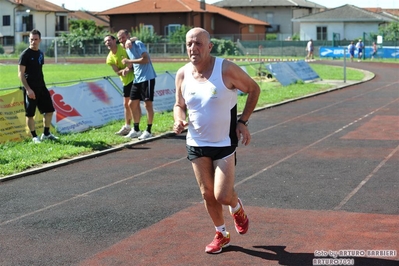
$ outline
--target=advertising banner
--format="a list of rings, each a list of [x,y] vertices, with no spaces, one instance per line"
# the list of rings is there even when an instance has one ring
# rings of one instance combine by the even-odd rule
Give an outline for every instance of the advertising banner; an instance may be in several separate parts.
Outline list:
[[[169,74],[163,74],[158,76],[157,75],[155,87],[153,107],[155,112],[172,111],[175,103],[175,81],[174,76],[173,76]],[[143,102],[142,105],[143,107]]]
[[[122,97],[119,91],[110,83],[106,79],[93,82],[83,82],[75,85],[63,87],[53,87],[49,89],[56,110],[52,120],[52,124],[59,133],[76,132],[84,131],[91,127],[97,127],[105,124],[113,120],[123,119],[124,113]]]
[[[0,144],[9,141],[20,141],[30,136],[28,127],[26,125],[26,120],[24,108],[23,92],[18,89],[0,97]],[[35,121],[35,125],[37,132],[41,132],[43,128],[43,116],[36,109]]]
[[[160,112],[169,111],[173,110],[173,108],[175,101],[175,75],[168,72],[164,74],[157,75],[155,84],[154,95],[154,99],[153,106],[154,112]],[[118,87],[122,88],[122,84],[119,78],[112,78],[112,82]],[[140,103],[142,115],[146,115],[146,111],[144,107],[144,102]]]
[[[344,58],[344,52],[346,56],[348,59],[350,56],[348,49],[345,47],[320,47],[319,53],[320,57],[340,58]],[[374,57],[381,58],[399,58],[399,47],[382,47],[384,48],[379,48],[377,51],[377,55]],[[372,48],[370,47],[366,47],[365,50],[365,56],[366,58],[370,58],[372,53]],[[354,55],[356,59],[358,56],[358,52],[356,49]]]
[[[91,82],[83,82],[69,86],[61,87],[54,86],[49,89],[53,102],[56,111],[55,112],[52,119],[52,125],[58,133],[62,133],[81,132],[90,128],[102,126],[112,121],[124,119],[124,114],[122,88],[122,83],[118,77],[108,78]],[[0,96],[0,142],[13,141],[19,141],[30,136],[26,123],[23,94],[21,90],[16,90],[8,94]],[[156,79],[153,107],[155,112],[172,111],[175,100],[175,76],[169,73],[159,75]],[[42,116],[37,110],[35,118],[37,134],[41,134],[43,130]],[[142,101],[141,105],[142,115],[147,114]]]
[[[49,89],[51,93],[56,111],[53,117],[52,124],[59,133],[80,132],[86,130],[92,127],[98,127],[112,121],[124,119],[123,97],[121,88],[123,87],[119,78],[114,78],[106,79],[93,82],[86,82],[66,87],[53,87]],[[174,77],[169,74],[161,74],[156,79],[153,107],[155,112],[172,111],[175,100],[175,90]],[[146,114],[143,101],[141,104],[142,115]]]
[[[303,81],[310,81],[315,80],[320,78],[316,72],[311,68],[307,62],[303,61],[298,61],[296,62],[282,62],[274,63],[266,65],[266,67],[272,74],[283,86],[287,86],[291,84],[295,83],[300,80]]]

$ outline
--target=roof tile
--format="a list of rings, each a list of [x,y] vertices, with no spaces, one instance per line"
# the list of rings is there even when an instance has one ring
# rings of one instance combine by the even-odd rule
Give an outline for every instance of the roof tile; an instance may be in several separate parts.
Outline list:
[[[393,21],[386,17],[373,12],[368,11],[363,9],[356,6],[347,4],[336,8],[329,9],[325,11],[308,15],[298,18],[292,19],[292,21],[308,22],[319,21],[341,21],[339,22],[348,21],[363,21],[361,22],[368,21]]]
[[[205,10],[200,8],[200,2],[196,0],[139,0],[134,2],[120,6],[110,9],[104,11],[99,13],[101,15],[108,15],[148,13],[163,13],[196,12],[203,13],[207,12],[216,13],[228,17],[233,20],[237,21],[243,24],[248,24],[269,26],[270,25],[266,22],[243,15],[229,10],[212,5],[208,4],[204,5],[206,6]]]
[[[304,0],[267,0],[269,1],[261,0],[225,0],[217,2],[213,4],[220,7],[269,7],[278,6],[297,7],[320,8],[324,8],[326,7],[313,2]]]
[[[32,10],[38,11],[57,12],[68,12],[70,11],[66,9],[50,2],[43,0],[8,0],[8,2],[18,5],[21,5],[29,8]]]

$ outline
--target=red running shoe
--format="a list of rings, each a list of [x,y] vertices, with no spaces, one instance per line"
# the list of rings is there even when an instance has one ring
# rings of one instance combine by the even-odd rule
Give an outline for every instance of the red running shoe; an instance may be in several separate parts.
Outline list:
[[[221,249],[227,247],[230,245],[230,236],[229,232],[227,232],[227,236],[225,238],[221,232],[216,232],[216,234],[212,242],[206,246],[205,252],[214,254],[219,253],[223,250]]]
[[[240,199],[238,199],[238,201],[240,204],[240,209],[234,213],[231,213],[232,216],[234,220],[236,232],[240,234],[244,234],[248,231],[249,225],[249,220],[247,216],[244,211],[244,209],[242,203]]]

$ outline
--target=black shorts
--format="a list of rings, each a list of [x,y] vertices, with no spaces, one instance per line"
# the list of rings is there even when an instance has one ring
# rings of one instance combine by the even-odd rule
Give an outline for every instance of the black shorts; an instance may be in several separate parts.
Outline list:
[[[133,82],[130,82],[129,84],[123,87],[123,95],[125,98],[130,97],[131,92],[133,84]]]
[[[41,114],[50,113],[54,112],[55,111],[50,93],[46,87],[40,87],[42,88],[37,88],[33,89],[34,93],[35,93],[36,99],[32,99],[27,96],[25,88],[24,91],[24,96],[25,102],[24,100],[25,113],[26,117],[34,117],[35,115],[36,108],[39,108],[38,109]]]
[[[208,157],[212,159],[213,161],[225,158],[233,154],[234,152],[235,160],[235,165],[236,163],[236,146],[218,147],[197,147],[186,145],[187,153],[188,153],[187,158],[187,159],[191,161],[197,158],[204,157]]]
[[[150,101],[154,100],[155,79],[151,79],[143,82],[133,84],[131,92],[130,97],[131,100]]]

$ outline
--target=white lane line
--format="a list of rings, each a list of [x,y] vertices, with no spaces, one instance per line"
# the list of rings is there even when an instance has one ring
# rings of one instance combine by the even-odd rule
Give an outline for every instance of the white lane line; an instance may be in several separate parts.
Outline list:
[[[339,210],[356,194],[372,177],[377,173],[380,168],[384,166],[387,161],[399,150],[399,146],[398,146],[387,156],[386,157],[365,179],[360,182],[358,186],[343,199],[340,204],[336,206],[333,210]]]
[[[304,117],[322,110],[327,109],[333,106],[352,100],[360,97],[370,93],[375,92],[393,85],[397,83],[395,82],[394,82],[381,87],[376,88],[370,91],[359,94],[341,101],[332,103],[332,104],[324,106],[318,109],[313,110],[309,112],[298,116],[292,117],[292,118],[276,124],[260,130],[254,132],[250,135],[254,135],[262,132],[276,127],[287,123],[298,119]],[[381,108],[377,109],[378,110]]]
[[[365,118],[375,113],[389,105],[398,101],[399,101],[399,98],[398,98],[384,105],[353,121],[344,126],[330,134],[318,140],[287,156],[266,167],[259,171],[236,183],[235,187],[240,185],[256,177],[275,166],[276,166],[285,161],[300,153],[321,142],[330,137],[355,124],[359,122]],[[365,178],[358,187],[359,189],[356,189],[349,194],[341,203],[341,204],[334,208],[334,211],[337,207],[341,207],[352,197],[353,197],[360,188],[365,184],[361,184],[366,180],[366,182],[383,166],[388,159],[392,157],[395,152],[399,149],[399,145],[390,155],[384,159],[383,163],[378,166],[372,173],[372,175]],[[282,122],[281,124],[286,122]]]
[[[80,198],[85,197],[93,193],[107,188],[118,184],[124,182],[151,172],[186,159],[186,155],[185,157],[180,158],[170,162],[164,164],[153,168],[143,172],[137,174],[118,181],[116,181],[107,185],[88,191],[82,194],[80,194],[68,199],[45,207],[25,214],[9,220],[0,223],[0,226],[6,225],[6,224],[17,221],[23,218],[36,214],[63,204],[74,200]]]

